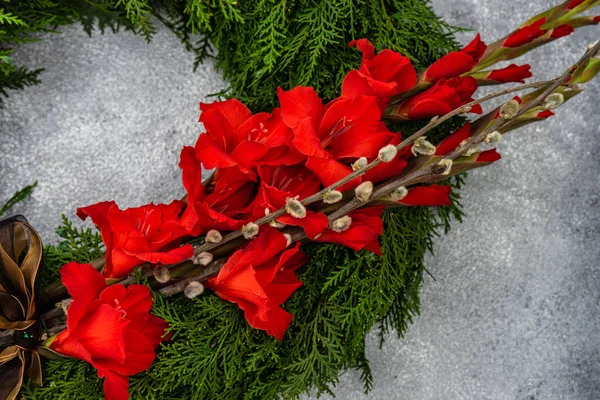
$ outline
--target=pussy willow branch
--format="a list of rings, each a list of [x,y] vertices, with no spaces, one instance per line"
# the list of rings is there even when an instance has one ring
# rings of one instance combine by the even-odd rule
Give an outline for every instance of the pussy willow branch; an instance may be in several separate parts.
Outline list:
[[[416,140],[444,122],[457,115],[466,112],[475,105],[488,101],[506,94],[531,88],[541,88],[555,81],[552,80],[548,81],[540,81],[509,88],[486,95],[455,109],[448,113],[440,117],[433,117],[428,124],[404,140],[395,147],[399,151],[411,144]],[[308,197],[300,201],[305,206],[321,200],[326,193],[339,187],[364,174],[381,163],[381,160],[375,159],[364,167],[349,174],[335,183]],[[237,230],[224,236],[222,241],[218,243],[207,243],[196,249],[195,254],[199,254],[205,251],[209,251],[231,240],[238,238],[242,236],[241,230]],[[272,221],[286,213],[285,208],[282,208],[273,212],[266,216],[254,221],[255,224],[261,225]]]
[[[598,51],[600,47],[599,42],[587,51],[580,60],[560,77],[552,80],[535,82],[495,92],[477,99],[460,107],[441,117],[434,117],[429,123],[396,146],[399,151],[443,122],[461,113],[467,112],[473,106],[506,94],[531,88],[539,88],[549,86],[537,98],[520,108],[516,116],[510,120],[499,119],[491,126],[472,137],[444,158],[454,159],[483,141],[487,134],[496,130],[508,122],[537,106],[542,104],[547,95],[566,82],[575,71],[578,65],[582,65]],[[377,187],[369,201],[365,202],[358,202],[355,198],[328,216],[330,222],[357,208],[361,207],[372,201],[386,196],[398,187],[410,183],[418,183],[419,179],[434,175],[439,166],[435,165],[424,165],[414,170],[407,169],[407,172],[402,174]],[[355,171],[339,181],[302,201],[304,205],[311,204],[321,199],[325,193],[340,186],[365,173],[376,166],[382,161],[377,159],[361,169]],[[242,236],[242,231],[238,230],[225,235],[220,243],[205,243],[194,250],[195,255],[218,248]],[[60,282],[56,282],[46,290],[49,300],[57,300],[56,294],[64,295],[66,292]],[[259,225],[267,223],[284,214],[286,209],[282,208],[254,222]],[[193,280],[206,279],[219,272],[211,271],[210,276],[202,272],[195,279],[187,278]],[[295,232],[294,240],[304,240],[303,234]],[[135,282],[134,278],[130,277],[126,279],[121,283],[129,284]],[[99,259],[92,262],[99,268],[103,263],[103,259]],[[167,267],[174,268],[190,261],[189,260]],[[214,264],[207,266],[202,271],[209,271]],[[144,276],[150,276],[147,272]]]
[[[443,158],[454,160],[466,152],[482,143],[487,135],[528,111],[543,104],[547,96],[566,83],[576,70],[600,50],[600,43],[597,43],[584,54],[581,59],[562,75],[550,81],[538,82],[523,86],[530,88],[548,87],[534,99],[521,107],[513,118],[507,119],[499,118],[495,123],[472,136],[464,143]],[[385,197],[400,186],[417,183],[423,178],[439,175],[440,166],[436,164],[424,164],[406,172],[379,185],[367,201],[360,201],[355,198],[328,216],[329,221],[331,222],[371,202]],[[216,268],[211,264],[194,275],[160,290],[163,295],[170,296],[182,291],[190,281],[202,281],[216,275],[220,268]],[[399,149],[405,141],[410,143],[430,129],[447,119],[459,113],[461,109],[498,96],[501,94],[494,94],[483,97],[453,111],[440,118],[435,118],[422,129],[398,145]],[[306,237],[304,233],[296,231],[292,237],[292,241],[299,241]],[[524,89],[524,87],[505,89],[502,94]],[[366,167],[351,174],[357,176],[369,169]],[[340,181],[331,186],[337,187],[344,183]],[[311,197],[320,195],[316,194]]]

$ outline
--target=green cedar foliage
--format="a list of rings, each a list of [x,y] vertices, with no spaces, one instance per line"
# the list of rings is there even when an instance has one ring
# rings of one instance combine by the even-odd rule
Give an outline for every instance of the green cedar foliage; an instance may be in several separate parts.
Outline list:
[[[15,193],[0,207],[0,217],[6,213],[10,209],[15,205],[20,202],[26,200],[30,196],[37,185],[37,181],[32,184],[26,186]]]
[[[402,336],[419,309],[419,291],[425,270],[423,260],[437,232],[448,229],[451,218],[461,218],[457,194],[454,205],[437,209],[416,207],[387,210],[384,217],[385,231],[381,239],[383,257],[378,257],[366,251],[356,252],[338,245],[306,243],[303,247],[312,261],[298,272],[304,284],[283,306],[295,315],[284,341],[280,342],[249,326],[237,306],[222,300],[210,292],[191,301],[180,295],[166,300],[156,294],[153,312],[168,321],[173,337],[158,348],[156,361],[148,371],[131,378],[130,391],[133,399],[294,399],[305,393],[331,393],[340,373],[351,368],[360,369],[366,392],[373,386],[373,379],[365,353],[365,335],[374,328],[378,329],[382,341],[391,330]],[[224,95],[239,97],[255,111],[270,109],[276,102],[276,86],[288,89],[298,84],[314,85],[325,100],[336,97],[343,75],[360,64],[360,52],[346,47],[351,38],[367,37],[374,42],[377,49],[390,48],[410,56],[418,67],[423,67],[441,55],[456,48],[451,28],[437,18],[424,0],[392,0],[377,2],[362,0],[304,0],[240,2],[231,0],[179,0],[173,1],[119,0],[111,3],[124,13],[133,29],[151,35],[150,12],[170,28],[198,57],[198,62],[211,55],[210,42],[215,46],[217,63],[232,86]],[[93,368],[81,361],[65,359],[46,362],[43,388],[27,383],[22,393],[25,399],[102,399],[102,385]],[[46,249],[45,268],[54,275],[62,264],[73,259],[86,263],[101,251],[100,237],[66,227],[65,241],[55,248]],[[461,120],[452,120],[428,136],[436,143],[460,124]],[[419,123],[394,127],[407,135],[419,128]],[[463,183],[458,176],[450,181],[458,189]],[[197,41],[193,34],[198,32],[207,35]]]
[[[200,32],[215,45],[217,63],[231,87],[225,94],[238,98],[255,111],[267,111],[276,106],[276,90],[278,86],[286,90],[298,85],[309,85],[314,87],[324,99],[329,100],[339,95],[339,83],[351,66],[356,68],[360,59],[360,52],[348,50],[348,42],[363,37],[369,38],[378,49],[389,48],[410,56],[417,67],[422,68],[454,48],[453,32],[457,30],[436,17],[425,0],[392,0],[382,1],[360,0],[262,0],[253,2],[225,0],[201,1],[173,1],[171,7],[163,7],[163,22],[182,39],[188,48],[196,50],[198,63],[210,54],[205,39],[194,43],[186,32]]]
[[[58,272],[61,266],[69,262],[74,261],[81,263],[88,263],[104,255],[104,245],[100,235],[95,229],[87,228],[75,228],[72,223],[63,213],[62,217],[62,224],[56,229],[56,233],[61,239],[58,245],[48,245],[44,246],[43,257],[43,268],[40,270],[41,274],[41,280],[40,287],[42,288],[61,278]]]

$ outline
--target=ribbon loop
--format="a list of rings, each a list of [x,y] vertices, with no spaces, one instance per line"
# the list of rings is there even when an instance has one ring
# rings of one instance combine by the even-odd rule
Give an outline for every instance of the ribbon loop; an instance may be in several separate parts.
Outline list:
[[[43,246],[38,233],[30,226],[25,218],[21,216],[17,216],[0,222],[0,377],[0,400],[12,400],[16,398],[22,385],[23,379],[28,377],[40,385],[42,375],[40,358],[35,349],[40,340],[41,332],[36,301],[37,297],[38,272],[42,259]]]

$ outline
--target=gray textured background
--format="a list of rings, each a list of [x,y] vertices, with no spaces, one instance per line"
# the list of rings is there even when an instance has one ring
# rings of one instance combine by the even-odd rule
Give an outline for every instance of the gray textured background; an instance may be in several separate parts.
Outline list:
[[[558,110],[557,117],[513,133],[499,146],[504,158],[493,166],[472,172],[462,193],[467,216],[462,225],[456,224],[452,232],[436,241],[436,256],[428,258],[428,267],[437,280],[427,277],[422,292],[422,313],[402,341],[391,335],[381,351],[374,332],[368,339],[368,352],[376,382],[372,394],[364,396],[358,373],[351,371],[343,375],[336,393],[340,399],[502,399],[506,400],[600,399],[600,246],[596,243],[600,239],[599,116],[600,79],[595,80],[582,95]],[[88,37],[76,26],[17,52],[18,60],[30,66],[44,66],[43,84],[12,95],[5,108],[0,110],[0,202],[25,184],[38,180],[39,186],[32,198],[12,211],[25,214],[47,243],[57,240],[53,232],[63,212],[73,219],[75,207],[113,198],[123,207],[170,200],[180,193],[178,153],[183,144],[193,144],[197,135],[198,102],[225,86],[210,62],[192,74],[192,57],[162,28],[150,45],[128,33]],[[513,26],[557,1],[434,0],[434,9],[451,23],[475,29],[489,42],[506,34]],[[578,58],[587,44],[600,38],[599,27],[590,27],[534,52],[529,59],[538,78],[551,78]],[[467,42],[474,34],[461,34],[460,40]]]

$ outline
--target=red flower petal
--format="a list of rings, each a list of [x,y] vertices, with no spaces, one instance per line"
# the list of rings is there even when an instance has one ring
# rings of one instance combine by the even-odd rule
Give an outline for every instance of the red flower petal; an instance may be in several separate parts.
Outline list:
[[[106,287],[106,283],[102,275],[89,264],[79,264],[75,262],[71,262],[61,267],[60,272],[62,282],[73,300],[68,309],[68,329],[72,330],[76,328],[78,323],[86,312],[91,303],[95,300]]]
[[[121,375],[115,373],[108,370],[98,370],[98,375],[100,378],[104,377],[104,383],[103,387],[105,396],[105,400],[129,400],[129,395],[128,391],[129,383],[128,377]]]
[[[465,140],[469,138],[470,134],[470,125],[467,121],[463,126],[441,142],[437,147],[435,155],[440,156],[446,155],[450,153],[454,150]]]
[[[235,166],[238,164],[236,160],[230,156],[226,147],[219,146],[212,137],[207,134],[201,134],[196,142],[195,149],[197,159],[203,164],[205,168],[210,169],[217,168],[215,167],[223,168]]]
[[[545,110],[537,113],[536,116],[538,118],[542,118],[544,119],[555,115],[555,113],[550,110]]]
[[[89,353],[94,361],[94,364],[100,364],[105,361],[111,362],[122,363],[125,361],[125,346],[123,335],[128,323],[116,309],[109,305],[105,304],[99,304],[97,308],[91,313],[89,308],[86,316],[80,320],[76,328],[69,331],[69,335],[78,340],[81,344]],[[76,354],[71,356],[79,358]],[[55,350],[62,352],[59,348]]]
[[[337,182],[354,171],[351,168],[333,159],[309,158],[306,164],[306,168],[313,172],[319,179],[325,187],[327,187]],[[336,189],[342,191],[345,191],[354,188],[360,183],[361,179],[362,178],[358,177]]]
[[[474,39],[467,45],[459,51],[468,54],[472,57],[475,62],[478,62],[485,52],[488,46],[481,40],[479,32]]]
[[[294,136],[292,142],[295,149],[302,154],[306,156],[322,158],[327,158],[331,155],[324,149],[318,136],[318,133],[316,129],[316,121],[314,121],[312,117],[307,117],[299,123],[294,130]]]
[[[501,155],[495,150],[497,149],[491,149],[479,153],[479,154],[475,160],[477,162],[488,163],[492,163],[500,159],[501,159]]]
[[[284,91],[278,87],[278,95],[281,106],[281,116],[285,124],[293,130],[306,118],[310,117],[316,123],[320,121],[325,110],[322,101],[312,87],[303,87],[299,86],[289,91]]]
[[[502,46],[505,47],[518,47],[531,42],[537,38],[545,34],[548,31],[540,29],[542,28],[540,27],[546,23],[546,17],[541,18],[530,25],[524,27],[519,29],[507,37],[504,42]]]
[[[461,52],[451,52],[432,64],[425,72],[423,79],[426,82],[432,83],[440,79],[454,77],[471,70],[476,64],[471,55]]]
[[[451,204],[450,196],[451,192],[451,187],[449,186],[433,185],[415,187],[409,190],[407,195],[402,199],[398,201],[398,203],[411,206],[446,206]]]
[[[296,218],[288,214],[286,214],[278,218],[277,221],[287,225],[298,226],[302,228],[310,239],[314,239],[314,237],[323,232],[328,227],[329,223],[327,216],[325,214],[307,210],[307,214],[305,218]]]
[[[526,78],[532,77],[532,73],[530,71],[531,66],[528,64],[526,64],[519,66],[515,64],[512,64],[507,67],[491,71],[486,78],[487,79],[505,83],[510,82],[517,82],[524,83]]]
[[[570,10],[576,7],[585,1],[586,0],[571,0],[565,9]]]
[[[556,39],[569,35],[574,32],[574,28],[568,24],[564,24],[552,29],[550,36],[551,39]]]
[[[357,46],[356,47],[361,51],[364,60],[368,60],[372,59],[375,55],[375,51],[374,47],[368,39],[362,38],[361,39],[353,40],[349,43],[349,47]]]
[[[384,209],[384,206],[373,207],[365,208],[353,211],[348,214],[352,219],[352,224],[346,231],[340,232],[335,232],[331,230],[324,231],[321,235],[313,240],[325,243],[335,243],[343,245],[357,251],[364,249],[371,251],[378,255],[381,255],[380,245],[377,238],[383,233],[383,223],[381,219],[381,215]]]

